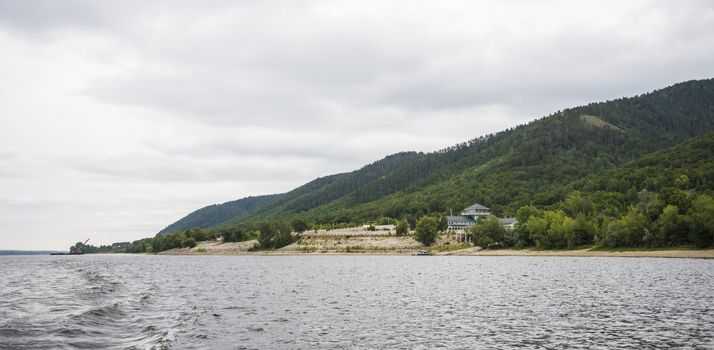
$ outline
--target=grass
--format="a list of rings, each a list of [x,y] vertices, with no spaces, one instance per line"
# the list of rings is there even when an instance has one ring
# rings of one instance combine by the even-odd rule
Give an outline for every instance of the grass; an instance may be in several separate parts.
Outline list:
[[[610,247],[598,246],[594,246],[589,250],[593,251],[616,252],[642,251],[657,251],[680,250],[705,250],[711,248],[700,248],[693,246],[685,246],[663,247]]]
[[[356,245],[354,246],[347,246],[345,250],[346,253],[357,253],[365,251],[363,246]]]
[[[573,247],[557,248],[547,248],[532,246],[527,246],[520,249],[512,248],[514,247],[491,248],[491,250],[521,250],[544,251],[566,251],[581,250],[585,249],[589,250],[593,250],[597,246],[590,244],[586,245],[582,245]]]
[[[451,245],[439,246],[432,249],[432,250],[440,253],[443,252],[449,252],[463,249],[473,247],[469,244],[460,244],[458,245]]]
[[[298,252],[303,253],[313,253],[317,251],[317,249],[313,246],[307,246],[305,247],[299,247],[295,250]]]

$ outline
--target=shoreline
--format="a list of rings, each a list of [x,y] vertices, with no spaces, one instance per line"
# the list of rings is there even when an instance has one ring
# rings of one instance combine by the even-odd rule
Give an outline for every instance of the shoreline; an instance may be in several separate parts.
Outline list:
[[[465,249],[441,252],[432,249],[432,256],[473,256],[492,257],[515,256],[550,257],[616,257],[639,258],[678,258],[701,259],[714,259],[714,249],[674,249],[652,250],[619,250],[615,251],[583,249],[569,250],[497,249],[493,250],[476,247],[463,248]],[[198,250],[186,248],[178,248],[158,253],[158,255],[190,255],[195,256],[208,255],[212,256],[221,255],[262,256],[321,256],[413,256],[419,249],[381,250],[341,251],[300,251],[292,249],[288,250],[256,251],[249,251],[245,249]]]
[[[537,250],[525,249],[521,250],[507,249],[499,250],[480,250],[476,252],[464,254],[464,256],[529,256],[546,257],[550,256],[563,257],[616,257],[639,258],[680,258],[703,259],[714,259],[714,249],[705,249],[701,250],[693,249],[679,249],[649,250],[620,250],[616,251],[598,250],[583,249],[573,250]],[[461,255],[456,251],[454,255]]]

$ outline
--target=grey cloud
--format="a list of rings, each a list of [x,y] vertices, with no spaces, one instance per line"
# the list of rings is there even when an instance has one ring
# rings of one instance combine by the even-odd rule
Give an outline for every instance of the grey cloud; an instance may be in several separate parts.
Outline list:
[[[17,0],[5,0],[0,3],[0,22],[29,31],[43,31],[52,28],[68,26],[95,26],[110,18],[111,13],[104,10],[101,1],[91,2],[70,0],[66,1],[47,0],[33,1],[30,5],[27,1]]]
[[[156,1],[0,0],[0,42],[10,48],[0,58],[4,71],[38,68],[42,74],[13,75],[1,81],[0,124],[4,132],[28,136],[0,138],[1,207],[15,220],[3,226],[33,234],[50,228],[66,227],[67,238],[82,229],[98,228],[129,238],[128,232],[161,226],[202,205],[256,194],[288,190],[318,176],[352,170],[388,154],[406,150],[429,151],[519,124],[562,108],[644,92],[684,80],[714,77],[714,10],[709,1],[669,1],[573,3],[569,2],[517,2],[311,1]],[[54,216],[43,226],[30,220],[45,213]],[[67,71],[56,79],[50,82],[46,72]],[[91,217],[71,216],[69,212],[91,212]],[[40,95],[42,102],[27,109],[25,101],[36,101]]]
[[[199,161],[181,156],[167,157],[159,157],[129,155],[98,158],[69,159],[64,162],[66,166],[80,172],[119,179],[139,181],[199,182],[220,181],[255,181],[272,177],[286,167],[293,167],[298,170],[280,176],[284,180],[296,180],[302,178],[299,165],[300,159],[276,156],[269,158],[251,155],[240,159],[216,159],[209,161]]]
[[[366,18],[351,19],[341,22],[298,7],[290,16],[268,13],[262,8],[250,8],[249,12],[265,22],[253,20],[246,26],[228,16],[219,19],[220,25],[209,28],[189,25],[189,35],[163,36],[144,42],[141,50],[154,65],[170,67],[177,73],[164,75],[141,71],[120,79],[110,78],[95,82],[89,93],[111,103],[140,105],[217,124],[245,125],[334,127],[350,121],[339,120],[339,110],[352,111],[354,115],[379,106],[395,107],[408,112],[418,110],[450,110],[495,104],[530,105],[556,100],[559,106],[569,101],[621,96],[655,86],[652,71],[657,70],[658,83],[682,80],[711,67],[714,60],[711,37],[678,37],[679,42],[659,41],[650,42],[640,35],[623,35],[618,28],[591,29],[587,23],[528,42],[520,34],[499,34],[502,42],[480,47],[492,33],[448,37],[446,32],[434,34],[412,26],[400,29],[397,24]],[[668,35],[669,31],[682,32],[711,23],[709,12],[686,15],[689,20],[670,19],[665,28],[653,28],[652,35]],[[696,56],[675,54],[668,45],[683,45],[695,39],[705,43]],[[652,6],[651,12],[669,19],[668,8]],[[700,60],[692,65],[689,57],[696,57]]]

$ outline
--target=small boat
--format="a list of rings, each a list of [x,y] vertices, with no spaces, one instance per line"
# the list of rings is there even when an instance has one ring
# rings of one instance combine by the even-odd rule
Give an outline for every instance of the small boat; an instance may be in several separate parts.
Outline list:
[[[431,252],[425,250],[421,250],[419,251],[414,255],[419,256],[428,256],[432,255]]]

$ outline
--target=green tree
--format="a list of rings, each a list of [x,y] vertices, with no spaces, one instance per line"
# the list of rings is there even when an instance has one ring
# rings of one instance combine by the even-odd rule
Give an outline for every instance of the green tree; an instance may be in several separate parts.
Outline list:
[[[675,205],[683,212],[688,212],[691,204],[692,200],[688,192],[678,188],[672,187],[664,187],[659,190],[660,196],[666,204],[670,204]]]
[[[186,237],[190,237],[194,238],[194,240],[199,242],[202,241],[208,241],[210,236],[209,233],[202,229],[197,227],[192,227],[185,231],[184,234]]]
[[[689,212],[689,217],[691,218],[690,241],[699,247],[704,247],[714,245],[714,200],[712,197],[705,195],[698,195],[692,202]]]
[[[266,222],[259,223],[259,231],[258,240],[261,247],[267,249],[273,247],[273,239],[276,233],[276,229],[270,223]]]
[[[412,215],[408,215],[406,219],[409,225],[409,228],[413,230],[417,229],[416,228],[417,222],[416,216]]]
[[[689,229],[686,217],[679,214],[679,208],[675,205],[667,205],[660,216],[657,221],[657,238],[654,244],[658,246],[675,245],[683,245],[688,238],[687,233]]]
[[[650,232],[650,224],[647,216],[634,207],[631,207],[627,214],[618,220],[616,220],[609,224],[604,238],[602,242],[605,246],[612,247],[633,247],[645,245],[645,238]]]
[[[188,248],[192,248],[196,246],[197,245],[196,240],[192,237],[188,237],[190,238],[186,238],[181,241],[181,247]]]
[[[219,236],[223,236],[223,242],[240,242],[246,240],[246,234],[241,228],[235,227],[233,228],[218,230],[215,234]]]
[[[272,247],[276,248],[280,248],[288,245],[294,243],[294,238],[290,226],[283,222],[278,222],[276,225],[276,232],[273,238]]]
[[[690,182],[689,177],[686,175],[679,175],[675,180],[675,186],[681,190],[685,190],[689,188]]]
[[[573,220],[559,210],[557,211],[545,211],[542,217],[531,216],[527,223],[528,227],[529,236],[535,243],[538,248],[552,249],[555,248],[564,248],[568,246],[568,235],[573,226]]]
[[[473,235],[473,239],[474,245],[486,248],[503,244],[507,232],[505,228],[495,216],[490,216],[485,220],[483,220],[479,223],[471,227],[470,231]]]
[[[443,232],[447,230],[448,226],[448,221],[446,217],[444,216],[440,216],[438,222],[438,230],[441,232]]]
[[[396,235],[398,236],[402,236],[407,235],[409,230],[409,226],[406,220],[401,220],[397,223],[396,228]]]
[[[592,208],[592,204],[578,191],[574,191],[569,194],[564,202],[562,206],[564,211],[571,217],[575,217],[580,214],[589,215]]]
[[[517,222],[514,229],[514,233],[516,237],[515,247],[520,249],[533,243],[529,236],[528,222],[531,217],[542,217],[543,214],[541,210],[536,207],[532,205],[527,205],[522,207],[517,210],[515,215]]]
[[[291,225],[294,231],[298,233],[302,233],[309,229],[308,225],[303,220],[299,219],[296,219],[292,221]]]
[[[651,220],[655,220],[661,213],[664,206],[663,201],[659,199],[658,193],[651,192],[646,190],[643,190],[638,193],[638,200],[637,209]]]
[[[594,223],[589,221],[584,214],[581,213],[576,216],[566,234],[566,238],[569,248],[573,248],[581,245],[593,243],[595,235],[597,231],[597,227]]]
[[[433,218],[428,216],[424,216],[418,220],[416,224],[415,235],[415,239],[420,242],[426,246],[431,245],[436,239],[438,231],[438,225],[437,221]]]

